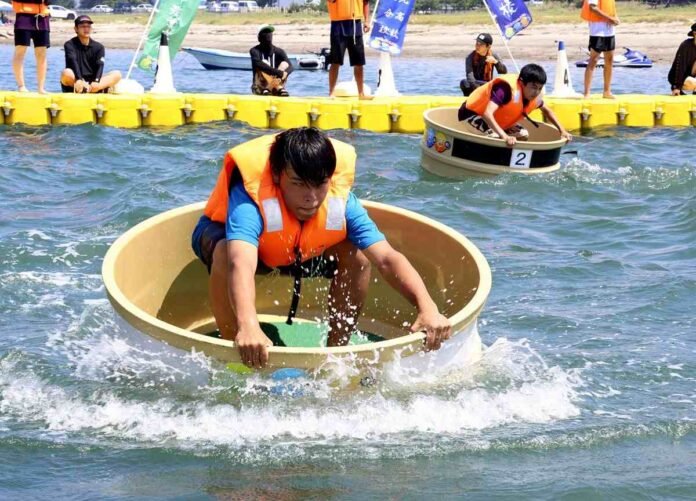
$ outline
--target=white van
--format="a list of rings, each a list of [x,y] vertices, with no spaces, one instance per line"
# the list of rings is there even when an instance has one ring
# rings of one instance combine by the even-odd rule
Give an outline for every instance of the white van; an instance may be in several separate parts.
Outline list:
[[[239,12],[240,10],[239,3],[236,1],[229,1],[225,0],[220,2],[220,11],[224,13],[229,12]]]
[[[255,12],[259,10],[259,6],[255,0],[242,0],[238,2],[239,6],[240,12]]]

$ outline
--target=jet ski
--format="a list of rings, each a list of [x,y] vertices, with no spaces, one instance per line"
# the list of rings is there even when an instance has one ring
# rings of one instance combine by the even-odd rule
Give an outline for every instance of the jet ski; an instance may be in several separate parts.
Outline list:
[[[650,68],[653,64],[652,60],[646,55],[639,51],[624,47],[624,54],[614,54],[613,67],[640,68]],[[575,63],[576,67],[587,67],[589,58],[582,61],[578,61]],[[604,61],[603,54],[601,54],[596,66],[604,66]]]

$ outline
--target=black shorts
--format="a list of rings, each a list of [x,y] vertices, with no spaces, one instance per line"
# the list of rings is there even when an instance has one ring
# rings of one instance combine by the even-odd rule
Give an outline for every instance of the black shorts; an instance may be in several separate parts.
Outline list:
[[[41,47],[50,48],[50,32],[48,31],[27,30],[21,29],[14,29],[14,46],[30,46],[33,40],[34,48]]]
[[[217,243],[226,239],[226,230],[224,224],[202,217],[194,230],[192,237],[192,247],[196,255],[206,265],[209,274],[212,266],[213,254]],[[302,278],[316,278],[320,277],[332,279],[337,271],[337,260],[320,255],[301,263],[302,273]],[[293,265],[283,266],[272,268],[259,261],[256,270],[256,274],[269,274],[276,270],[285,275],[293,275]]]
[[[330,45],[329,64],[334,64],[343,65],[345,52],[348,51],[350,66],[365,66],[365,55],[362,35],[354,37],[331,33]]]
[[[615,50],[615,36],[590,36],[589,41],[589,49],[599,53]]]

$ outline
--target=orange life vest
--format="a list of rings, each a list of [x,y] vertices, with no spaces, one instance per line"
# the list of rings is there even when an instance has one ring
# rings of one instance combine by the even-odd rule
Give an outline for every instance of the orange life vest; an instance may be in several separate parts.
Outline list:
[[[363,0],[327,0],[327,5],[330,18],[331,21],[354,20],[363,20]]]
[[[588,0],[584,0],[581,13],[581,18],[587,21],[594,22],[607,22],[605,18],[600,16],[591,10]],[[611,16],[616,16],[616,11],[615,0],[599,0],[597,7],[605,14]]]
[[[22,2],[12,1],[12,6],[15,13],[38,15],[45,16],[49,15],[48,7],[44,0],[26,0]]]
[[[482,116],[485,111],[487,106],[491,99],[492,88],[497,83],[504,82],[511,86],[512,96],[510,102],[499,107],[494,113],[494,118],[501,128],[507,129],[513,126],[526,114],[530,113],[539,107],[538,98],[529,102],[526,107],[523,104],[523,99],[522,84],[518,79],[517,75],[509,74],[511,75],[502,75],[479,87],[473,91],[466,101],[466,108]]]
[[[290,265],[295,262],[296,249],[299,249],[302,262],[318,255],[346,239],[347,234],[345,218],[346,202],[354,180],[356,155],[354,148],[346,143],[331,139],[336,155],[337,163],[335,172],[331,178],[328,194],[318,211],[313,217],[302,224],[287,209],[280,189],[273,181],[269,159],[271,146],[276,135],[267,135],[244,143],[229,150],[226,155],[215,186],[203,211],[210,219],[222,223],[226,223],[229,200],[230,181],[235,167],[241,173],[245,190],[260,210],[265,225],[259,240],[259,257],[267,266],[274,267]]]

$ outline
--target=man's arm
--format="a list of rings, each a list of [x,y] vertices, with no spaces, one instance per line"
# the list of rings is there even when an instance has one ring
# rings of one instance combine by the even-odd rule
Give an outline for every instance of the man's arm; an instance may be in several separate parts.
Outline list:
[[[618,16],[611,16],[602,11],[597,4],[589,4],[590,11],[598,15],[603,18],[608,22],[614,25],[619,25],[620,23]]]
[[[365,255],[376,268],[388,283],[413,305],[418,309],[418,315],[411,328],[411,332],[426,331],[426,337],[425,346],[427,350],[438,350],[442,343],[451,336],[451,325],[448,319],[439,313],[437,306],[431,298],[421,277],[404,255],[394,249],[385,239],[370,246],[363,251]]]
[[[496,54],[493,54],[493,57],[498,61],[495,65],[496,71],[500,74],[505,74],[507,73],[507,69],[506,65],[502,62],[501,58]]]
[[[77,60],[77,56],[73,46],[72,42],[69,41],[64,44],[65,57],[65,61],[66,67],[72,70],[75,76],[75,81],[83,79],[80,66]]]
[[[239,351],[242,362],[249,367],[258,368],[265,367],[268,361],[268,354],[267,347],[273,345],[263,332],[259,324],[255,304],[256,291],[255,286],[255,274],[258,262],[258,251],[257,247],[245,241],[239,240],[230,240],[227,245],[228,273],[228,295],[237,326],[237,334],[235,338],[235,343]]]
[[[364,33],[368,33],[369,32],[371,27],[370,22],[370,9],[369,0],[364,0],[363,3],[363,14],[364,22],[363,29]]]
[[[477,82],[474,72],[473,63],[473,52],[467,56],[465,64],[466,78],[470,85],[476,84]]]
[[[294,68],[286,53],[283,49],[277,47],[273,47],[276,52],[276,62],[278,66],[280,63],[285,62],[287,63],[288,67],[285,72],[288,76],[294,69]]]
[[[105,49],[103,45],[99,47],[96,56],[95,66],[97,67],[95,78],[95,82],[99,82],[102,76],[104,68],[105,62]]]

